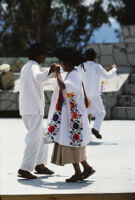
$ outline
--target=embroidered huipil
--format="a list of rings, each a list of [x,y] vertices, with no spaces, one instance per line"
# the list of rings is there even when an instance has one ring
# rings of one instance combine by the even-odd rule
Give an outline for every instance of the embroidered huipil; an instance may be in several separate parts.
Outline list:
[[[88,144],[90,142],[91,138],[90,126],[89,126],[86,107],[84,101],[84,96],[82,87],[82,83],[76,70],[74,70],[68,74],[66,73],[63,74],[62,77],[64,81],[66,88],[66,89],[62,91],[62,97],[64,101],[61,108],[62,109],[58,108],[59,93],[59,89],[58,85],[57,85],[52,97],[51,103],[48,120],[48,126],[47,133],[48,137],[50,137],[54,139],[54,141],[60,144],[65,146],[78,147],[84,146]]]

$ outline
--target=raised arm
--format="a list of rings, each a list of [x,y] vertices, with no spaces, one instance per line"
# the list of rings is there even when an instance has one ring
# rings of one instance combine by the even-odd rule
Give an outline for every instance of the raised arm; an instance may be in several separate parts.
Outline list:
[[[97,69],[100,74],[103,78],[108,79],[114,77],[116,75],[117,67],[116,65],[111,65],[111,66],[109,69],[108,67],[106,71],[101,65],[100,66],[99,64]]]
[[[63,80],[61,76],[60,70],[60,66],[58,65],[56,65],[55,68],[56,76],[58,83],[60,89],[64,90],[66,88]]]

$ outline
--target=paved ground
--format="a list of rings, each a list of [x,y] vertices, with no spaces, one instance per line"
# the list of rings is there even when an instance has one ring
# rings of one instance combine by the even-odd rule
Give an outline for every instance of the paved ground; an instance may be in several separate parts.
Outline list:
[[[21,119],[0,119],[0,194],[66,194],[71,193],[75,194],[79,193],[83,194],[112,193],[126,193],[135,192],[135,128],[135,121],[104,121],[102,127],[103,139],[99,140],[93,137],[93,141],[87,147],[87,155],[89,163],[93,166],[96,171],[96,173],[85,181],[81,183],[64,183],[65,178],[69,177],[73,172],[72,166],[70,164],[63,167],[56,166],[49,163],[48,166],[49,167],[56,172],[53,176],[39,176],[37,180],[24,180],[18,179],[16,175],[20,164],[24,147],[24,139],[26,131],[22,122]],[[50,158],[52,151],[52,145],[51,143],[49,153]],[[47,120],[44,120],[45,125]]]

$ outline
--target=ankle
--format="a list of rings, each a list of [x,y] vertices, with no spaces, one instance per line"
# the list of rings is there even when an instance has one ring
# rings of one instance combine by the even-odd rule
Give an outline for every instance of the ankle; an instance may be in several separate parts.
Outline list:
[[[42,169],[44,168],[44,164],[39,164],[38,166],[37,164],[35,168]]]

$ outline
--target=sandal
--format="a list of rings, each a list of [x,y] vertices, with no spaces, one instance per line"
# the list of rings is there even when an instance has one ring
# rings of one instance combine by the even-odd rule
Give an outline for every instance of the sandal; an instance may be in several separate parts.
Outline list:
[[[82,180],[86,179],[87,178],[96,172],[94,169],[90,169],[92,170],[85,170],[81,175]]]
[[[101,139],[102,139],[102,135],[99,133],[100,132],[95,129],[93,127],[92,130],[93,136],[94,134],[96,138]]]
[[[82,174],[80,175],[74,175],[68,179],[64,180],[67,182],[75,182],[82,181],[82,177],[81,179]]]
[[[35,172],[33,173],[38,174],[46,174],[50,175],[54,174],[54,172],[46,167],[44,165],[43,168],[41,168],[37,166],[35,168]]]
[[[22,178],[31,179],[37,179],[37,176],[34,175],[28,171],[20,169],[18,171],[18,175],[17,176]]]

